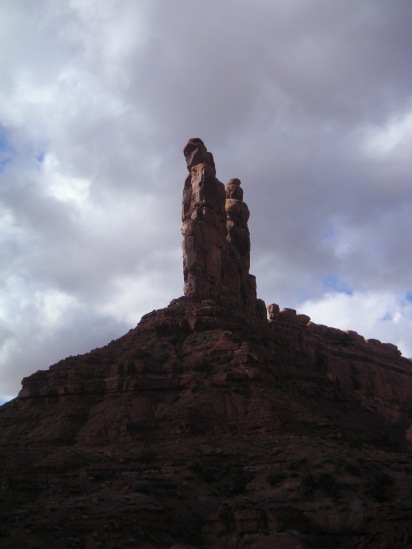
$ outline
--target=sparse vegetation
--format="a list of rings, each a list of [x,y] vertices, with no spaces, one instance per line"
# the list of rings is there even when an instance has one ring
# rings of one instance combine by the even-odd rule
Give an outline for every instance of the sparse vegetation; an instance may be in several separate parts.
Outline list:
[[[133,484],[133,491],[145,494],[150,494],[153,490],[153,484],[149,480],[143,479],[139,481],[138,481]]]
[[[241,343],[243,340],[242,336],[239,333],[231,331],[225,330],[227,331],[222,331],[221,334],[222,336],[227,338],[236,343]]]
[[[233,392],[244,395],[249,395],[251,390],[250,387],[251,386],[247,383],[241,383],[240,381],[240,383],[233,387]]]
[[[380,471],[373,476],[368,482],[366,486],[365,491],[366,495],[378,502],[382,502],[387,501],[390,497],[390,489],[394,484],[393,480],[387,473]]]
[[[357,476],[357,477],[361,476],[362,470],[361,472],[361,467],[358,460],[349,460],[344,462],[343,467],[343,471],[353,476]]]
[[[169,353],[165,352],[160,356],[160,358],[159,359],[161,363],[165,363],[169,360],[170,356]]]
[[[303,498],[308,499],[312,499],[316,488],[316,482],[314,476],[310,473],[305,473],[302,478],[301,480],[301,484],[299,490]]]
[[[273,470],[268,473],[266,477],[266,481],[269,485],[273,487],[277,486],[281,484],[285,478],[285,474],[280,470]]]
[[[331,473],[322,473],[316,477],[311,473],[307,472],[302,476],[299,490],[302,496],[306,499],[312,499],[317,490],[321,490],[326,495],[336,500],[340,498],[342,485]]]
[[[142,463],[151,463],[157,459],[157,455],[155,451],[154,452],[150,446],[143,446],[137,456],[137,461],[138,461]]]
[[[203,342],[216,341],[218,338],[219,336],[220,335],[212,331],[206,331],[198,333],[198,340],[199,342]]]
[[[217,363],[220,365],[227,364],[231,362],[232,358],[233,358],[231,354],[223,354],[217,359]]]
[[[289,470],[294,471],[300,470],[301,466],[308,462],[307,461],[304,457],[303,459],[298,460],[292,459],[287,460],[286,465]]]
[[[317,487],[322,490],[328,496],[334,499],[338,499],[341,494],[341,485],[333,475],[329,473],[323,473],[319,475],[317,482]]]
[[[189,469],[205,482],[211,485],[217,493],[228,495],[236,495],[244,493],[247,485],[253,478],[253,474],[240,466],[221,464],[215,464],[199,461],[194,461],[189,467]]]

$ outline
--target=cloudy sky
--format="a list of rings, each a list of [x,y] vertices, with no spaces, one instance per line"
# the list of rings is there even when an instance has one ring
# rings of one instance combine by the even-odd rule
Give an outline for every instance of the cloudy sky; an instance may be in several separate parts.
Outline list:
[[[186,167],[181,150],[189,137],[201,137],[215,158],[219,180],[240,177],[251,213],[252,273],[257,276],[258,294],[268,303],[294,308],[318,322],[396,344],[405,356],[412,357],[412,2],[405,0],[234,0],[199,2],[191,0],[0,0],[0,400],[16,396],[22,378],[69,355],[77,355],[104,344],[133,328],[144,313],[163,307],[182,294],[181,199]]]

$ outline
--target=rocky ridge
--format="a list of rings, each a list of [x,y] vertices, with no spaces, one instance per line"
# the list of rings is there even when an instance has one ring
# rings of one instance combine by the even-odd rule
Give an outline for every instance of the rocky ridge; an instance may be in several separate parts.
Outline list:
[[[216,178],[213,158],[199,138],[191,140],[183,151],[190,171],[184,187],[183,216],[184,296],[171,302],[168,307],[145,315],[136,328],[106,346],[81,356],[69,357],[24,379],[19,397],[0,408],[0,548],[68,547],[221,548],[337,548],[388,549],[412,546],[412,467],[410,461],[412,398],[411,361],[403,357],[395,346],[311,322],[309,317],[273,304],[268,306],[268,318],[262,314],[263,304],[256,296],[256,283],[249,273],[250,238],[247,226],[248,212],[238,180],[230,180],[225,188]]]

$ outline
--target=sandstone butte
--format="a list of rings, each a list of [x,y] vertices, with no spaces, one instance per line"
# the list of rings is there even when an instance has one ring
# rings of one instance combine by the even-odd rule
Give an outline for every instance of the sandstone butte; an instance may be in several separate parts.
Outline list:
[[[267,308],[256,296],[256,279],[249,274],[250,253],[249,216],[239,179],[231,179],[226,186],[217,180],[213,157],[200,139],[191,139],[183,150],[189,172],[183,191],[183,250],[184,296],[171,302],[168,307],[146,314],[137,326],[121,338],[81,356],[69,357],[24,379],[18,397],[0,408],[0,548],[172,548],[351,549],[390,549],[412,546],[412,464],[410,459],[412,396],[411,361],[401,356],[396,346],[312,323],[308,317],[272,304]]]

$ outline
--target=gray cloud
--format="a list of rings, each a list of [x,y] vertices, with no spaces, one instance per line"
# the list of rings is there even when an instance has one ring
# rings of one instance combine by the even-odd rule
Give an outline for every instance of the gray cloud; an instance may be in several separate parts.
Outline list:
[[[180,208],[185,169],[181,148],[189,137],[200,136],[214,155],[220,180],[240,177],[251,213],[252,272],[257,275],[258,291],[266,301],[303,310],[315,320],[398,344],[405,354],[412,355],[411,255],[412,234],[411,207],[412,88],[411,57],[412,6],[405,1],[301,0],[250,3],[242,0],[201,4],[179,0],[171,6],[156,0],[142,2],[103,0],[53,2],[44,0],[29,5],[8,1],[2,3],[0,119],[0,259],[0,365],[3,383],[0,394],[10,398],[19,390],[20,378],[69,354],[78,354],[124,333],[147,311],[163,306],[182,293]]]

